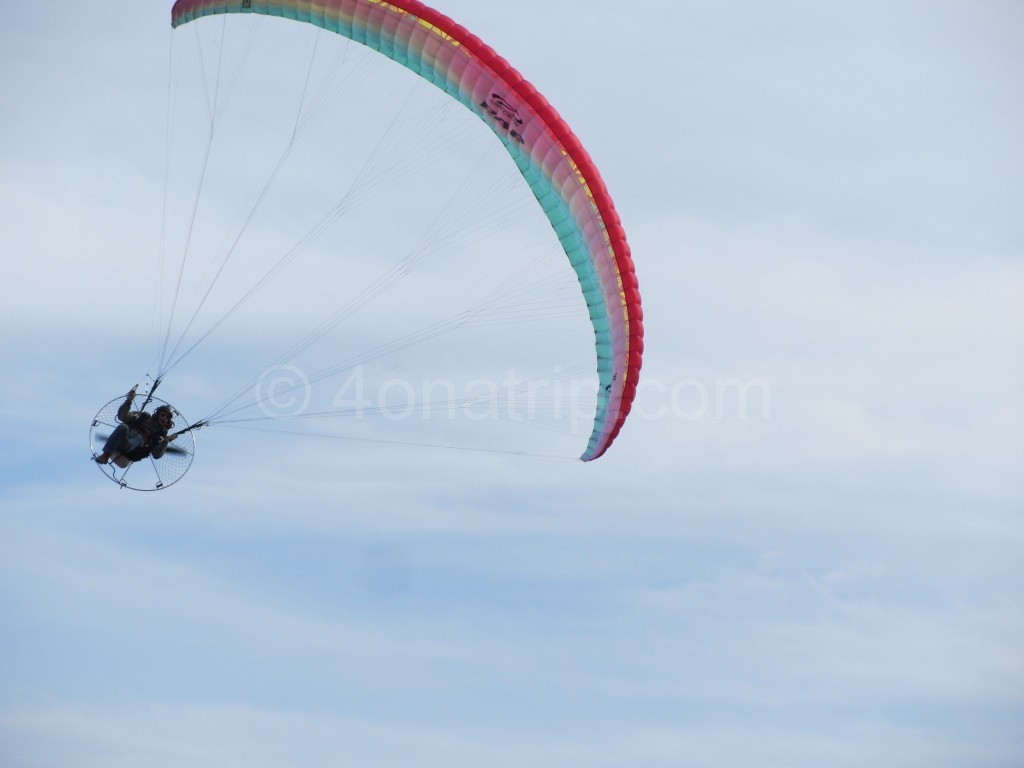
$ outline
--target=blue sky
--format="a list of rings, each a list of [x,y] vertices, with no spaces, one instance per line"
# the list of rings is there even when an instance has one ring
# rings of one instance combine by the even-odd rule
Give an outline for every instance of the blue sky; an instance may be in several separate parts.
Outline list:
[[[171,49],[187,73],[192,32],[173,33],[160,3],[52,4],[11,8],[0,35],[4,119],[0,124],[0,236],[5,258],[0,384],[3,419],[0,527],[0,756],[5,766],[569,766],[1012,766],[1024,762],[1024,588],[1022,500],[1024,209],[1024,11],[1015,2],[707,3],[499,3],[439,0],[435,5],[491,43],[557,106],[600,166],[630,237],[644,301],[648,342],[638,409],[607,456],[589,466],[563,458],[583,451],[587,428],[561,432],[509,422],[370,419],[354,428],[365,437],[526,450],[528,457],[212,428],[199,434],[196,462],[179,485],[154,495],[119,491],[89,464],[85,438],[93,412],[143,377],[153,352],[154,279],[158,269]],[[421,197],[411,182],[386,192],[407,218],[401,228],[368,204],[303,256],[294,276],[193,356],[161,394],[197,418],[259,373],[269,353],[331,309],[331,295],[377,273],[361,261],[332,267],[331,248],[389,241],[401,253]],[[448,336],[398,364],[464,384],[516,366],[577,364],[578,323],[562,317],[552,326],[526,322],[520,342]],[[378,300],[374,320],[345,326],[296,366],[328,365],[351,340],[398,333],[428,308],[417,294],[456,304],[474,265],[468,258]],[[265,157],[228,134],[200,234],[218,243]],[[268,253],[294,242],[306,198],[280,198],[282,217],[257,224]],[[247,66],[259,70],[313,39],[268,23]],[[270,119],[242,81],[233,103],[254,141]],[[543,259],[545,228],[524,212],[503,223]],[[346,103],[341,110],[346,149],[358,144],[365,108]],[[196,104],[183,76],[176,108],[184,121]],[[164,240],[172,257],[183,233],[177,219]],[[466,139],[497,170],[483,135]],[[314,172],[296,187],[328,196]]]

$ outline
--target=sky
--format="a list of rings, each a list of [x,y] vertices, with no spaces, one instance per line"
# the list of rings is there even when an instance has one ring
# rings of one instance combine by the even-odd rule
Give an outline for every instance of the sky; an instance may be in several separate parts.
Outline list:
[[[94,413],[148,374],[162,317],[154,289],[170,291],[202,147],[186,121],[201,114],[190,31],[170,31],[170,3],[59,2],[8,7],[0,34],[0,234],[4,268],[0,356],[0,763],[11,768],[103,766],[632,766],[1018,766],[1024,763],[1024,443],[1024,217],[1024,6],[1014,2],[768,2],[502,3],[438,0],[433,4],[490,43],[557,107],[600,167],[630,240],[645,309],[645,356],[636,408],[610,452],[594,464],[570,460],[585,448],[588,424],[532,420],[372,418],[347,426],[359,440],[210,428],[198,433],[194,465],[176,485],[154,494],[120,490],[92,465],[86,436]],[[444,194],[484,197],[470,180],[477,157],[515,190],[479,132],[436,152],[397,142],[427,164],[416,181],[400,178],[298,258],[264,296],[205,342],[160,393],[196,419],[263,372],[267,360],[378,270],[376,243],[402,254]],[[279,61],[315,37],[268,21],[242,68],[259,87],[231,96],[241,129],[225,120],[195,237],[221,243],[277,155],[249,147],[274,122]],[[288,248],[338,188],[328,183],[372,131],[380,103],[413,91],[394,67],[376,65],[309,143],[313,151],[245,243],[254,261]],[[538,376],[592,355],[571,312],[548,323],[541,317],[444,336],[394,363],[411,382],[448,374],[459,389],[515,366]],[[373,346],[489,285],[470,248],[373,302],[375,314],[343,326],[288,370],[304,377],[356,341]],[[486,241],[504,259],[511,239],[530,240],[529,258],[550,256],[550,235],[529,210],[510,213]],[[552,285],[564,285],[564,264],[543,261]],[[413,97],[433,109],[444,101],[426,86]],[[223,285],[245,291],[245,274],[226,272]],[[331,260],[340,242],[366,258]],[[344,376],[319,392],[336,398]],[[208,53],[221,30],[204,32]]]

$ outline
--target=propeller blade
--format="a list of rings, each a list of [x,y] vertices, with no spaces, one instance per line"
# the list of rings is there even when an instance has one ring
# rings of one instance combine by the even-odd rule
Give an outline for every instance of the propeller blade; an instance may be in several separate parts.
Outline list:
[[[170,443],[165,453],[170,453],[186,455],[190,454],[190,451],[184,448],[177,446],[172,443]],[[109,439],[110,434],[96,433],[96,439],[102,443]]]

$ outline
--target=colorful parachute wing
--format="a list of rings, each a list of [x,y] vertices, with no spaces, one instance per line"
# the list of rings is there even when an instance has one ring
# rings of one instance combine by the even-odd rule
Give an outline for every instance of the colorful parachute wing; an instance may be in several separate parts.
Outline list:
[[[256,13],[306,22],[337,33],[376,50],[422,76],[465,105],[489,125],[507,148],[549,219],[579,279],[595,332],[600,391],[593,431],[581,460],[590,461],[603,455],[617,435],[631,407],[636,391],[643,349],[642,309],[631,254],[621,223],[601,176],[576,136],[543,96],[487,44],[446,16],[414,0],[177,0],[172,9],[173,28],[201,17],[227,13]]]

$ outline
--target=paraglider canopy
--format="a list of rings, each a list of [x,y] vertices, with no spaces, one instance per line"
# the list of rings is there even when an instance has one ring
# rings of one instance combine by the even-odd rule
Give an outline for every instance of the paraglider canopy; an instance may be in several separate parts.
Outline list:
[[[590,438],[581,459],[587,462],[602,456],[620,431],[635,396],[643,349],[643,326],[639,290],[625,233],[600,173],[574,133],[545,98],[486,43],[453,20],[416,0],[324,0],[320,3],[298,0],[177,0],[172,9],[172,26],[176,28],[203,17],[220,14],[259,14],[304,22],[353,40],[401,64],[444,91],[487,124],[511,156],[554,229],[579,282],[593,328],[598,380],[596,411]]]

